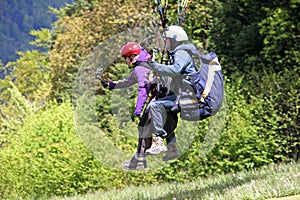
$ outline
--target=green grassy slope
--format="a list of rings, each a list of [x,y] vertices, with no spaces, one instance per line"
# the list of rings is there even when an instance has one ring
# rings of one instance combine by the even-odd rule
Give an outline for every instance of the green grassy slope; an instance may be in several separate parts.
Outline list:
[[[118,199],[122,200],[129,199],[164,199],[168,200],[189,199],[218,199],[222,200],[249,199],[266,199],[290,196],[300,194],[300,163],[294,163],[275,166],[275,165],[267,167],[266,168],[223,175],[218,175],[206,178],[201,178],[192,182],[182,183],[168,183],[157,185],[147,185],[136,187],[130,186],[126,189],[109,191],[102,193],[93,193],[82,196],[64,197],[53,197],[52,200],[80,200],[84,199],[88,200],[105,199]],[[293,199],[300,199],[299,196],[294,196]]]

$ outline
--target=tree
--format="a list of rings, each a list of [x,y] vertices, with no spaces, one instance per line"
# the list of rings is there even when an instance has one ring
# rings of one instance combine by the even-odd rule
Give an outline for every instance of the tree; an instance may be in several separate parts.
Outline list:
[[[261,8],[269,2],[237,0],[233,1],[225,0],[216,4],[215,11],[213,14],[213,26],[210,38],[210,40],[214,42],[214,48],[221,56],[223,63],[227,65],[226,71],[230,72],[243,71],[247,71],[251,70],[251,67],[256,66],[259,68],[258,63],[260,63],[260,53],[263,47],[263,36],[259,32],[260,27],[258,25],[265,16],[265,11]]]
[[[49,6],[57,8],[62,7],[66,3],[70,3],[75,0],[45,0],[41,1],[37,0],[1,0],[0,15],[0,44],[1,42],[0,51],[0,58],[5,65],[10,61],[14,61],[18,58],[17,51],[25,51],[31,49],[38,49],[35,47],[30,45],[29,41],[34,39],[29,33],[31,29],[50,28],[51,23],[55,21],[56,19],[55,15],[49,11]]]
[[[299,25],[299,21],[300,15],[298,11],[299,9],[299,1],[293,0],[287,1],[275,1],[273,7],[267,6],[263,7],[263,9],[267,14],[266,18],[263,19],[259,24],[260,30],[260,34],[264,36],[263,44],[264,46],[261,52],[261,57],[264,59],[266,66],[271,66],[277,72],[281,71],[285,68],[290,69],[295,69],[299,73],[300,68],[298,63],[300,62],[300,53],[299,48],[300,44]]]
[[[100,43],[106,39],[120,32],[137,27],[145,26],[149,20],[151,21],[152,17],[152,13],[149,13],[150,6],[147,1],[129,0],[131,1],[109,0],[105,0],[100,2],[94,2],[94,4],[74,5],[81,8],[69,16],[69,10],[73,10],[73,6],[63,11],[63,13],[60,12],[61,17],[59,19],[54,25],[54,34],[55,39],[50,52],[50,59],[49,66],[51,70],[50,73],[50,78],[52,82],[51,97],[60,100],[65,96],[71,94],[75,78],[81,63],[91,51],[94,48]]]
[[[11,73],[7,75],[3,81],[0,86],[3,91],[1,95],[1,100],[5,101],[9,101],[10,95],[6,93],[6,89],[10,87],[8,83],[10,82],[14,82],[14,84],[18,89],[21,94],[25,96],[27,100],[34,102],[39,104],[47,101],[47,97],[49,92],[50,83],[48,77],[49,69],[47,66],[47,59],[46,54],[33,50],[34,51],[23,52],[19,52],[20,57],[17,61],[8,63],[5,67],[10,69]]]

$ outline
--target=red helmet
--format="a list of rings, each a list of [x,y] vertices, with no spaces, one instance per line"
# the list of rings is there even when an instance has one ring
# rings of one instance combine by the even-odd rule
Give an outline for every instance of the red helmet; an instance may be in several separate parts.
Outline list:
[[[121,48],[121,56],[129,56],[133,54],[139,55],[138,54],[140,53],[141,49],[141,47],[139,43],[134,42],[130,42],[126,44]]]

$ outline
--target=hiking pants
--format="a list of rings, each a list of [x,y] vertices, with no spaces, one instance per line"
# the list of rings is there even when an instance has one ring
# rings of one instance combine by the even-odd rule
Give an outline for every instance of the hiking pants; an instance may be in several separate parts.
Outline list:
[[[173,115],[172,114],[171,108],[176,104],[176,95],[174,94],[172,95],[163,97],[154,101],[149,104],[149,110],[150,112],[152,125],[154,129],[154,134],[157,136],[165,135],[168,131],[164,129],[172,129],[174,125],[175,127],[176,129],[177,123],[178,118],[175,124],[174,124],[174,120],[170,122],[167,123],[167,119],[169,114]],[[169,127],[164,127],[166,126],[171,126]]]
[[[154,131],[154,127],[152,122],[152,118],[150,114],[150,105],[149,108],[143,114],[140,120],[138,127],[139,136],[138,141],[137,153],[140,154],[146,153],[144,152],[151,147],[152,141],[152,134]],[[163,127],[164,129],[167,133],[166,140],[167,144],[172,143],[176,143],[176,137],[174,131],[177,127],[178,119],[177,113],[171,112],[167,112],[166,114],[166,118],[165,123]]]

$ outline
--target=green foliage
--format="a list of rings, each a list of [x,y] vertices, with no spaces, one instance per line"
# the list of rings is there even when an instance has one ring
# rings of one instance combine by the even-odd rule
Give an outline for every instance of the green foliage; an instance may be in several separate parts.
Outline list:
[[[115,176],[119,176],[121,172],[115,172],[104,167],[88,152],[86,151],[74,129],[72,109],[70,102],[66,102],[60,105],[51,102],[45,111],[39,111],[26,120],[23,126],[17,129],[19,136],[13,138],[10,145],[0,151],[0,158],[1,162],[0,173],[1,179],[0,194],[1,198],[13,198],[38,197],[51,195],[76,194],[97,189],[117,186],[116,182],[112,182]],[[123,183],[120,180],[120,187]]]
[[[163,170],[159,173],[159,177],[163,177],[168,180],[182,181],[199,175],[202,176],[209,174],[220,173],[224,173],[232,171],[239,171],[245,169],[250,169],[264,166],[270,163],[299,159],[299,127],[296,122],[299,121],[299,94],[295,91],[299,91],[299,80],[294,72],[285,71],[284,76],[283,74],[277,75],[275,74],[265,75],[262,80],[256,80],[257,85],[248,83],[247,80],[233,76],[226,83],[226,94],[228,105],[226,109],[226,116],[225,127],[218,143],[212,151],[205,156],[201,156],[201,149],[205,151],[203,148],[204,134],[206,129],[207,123],[203,122],[200,129],[188,152],[186,153],[169,168]],[[256,88],[250,97],[248,97],[250,89]],[[262,77],[252,74],[255,77],[260,78]],[[272,80],[276,80],[272,86]],[[274,87],[280,87],[279,91]],[[289,84],[285,85],[288,79]],[[268,94],[268,90],[273,92]],[[262,93],[257,94],[258,91]]]
[[[222,109],[226,110],[225,126],[220,136],[213,134],[211,136],[218,140],[215,144],[207,140],[207,136],[209,128],[207,120],[200,123],[199,130],[196,137],[188,151],[178,160],[172,164],[172,167],[162,170],[159,175],[165,178],[163,179],[180,181],[188,179],[192,177],[201,176],[218,173],[226,173],[232,171],[239,171],[245,169],[251,169],[262,166],[274,162],[274,155],[280,156],[280,153],[276,154],[277,140],[274,135],[270,135],[271,130],[261,128],[261,124],[255,124],[255,120],[259,120],[255,114],[256,113],[264,112],[263,108],[259,108],[256,104],[249,104],[246,100],[244,92],[241,86],[243,79],[235,77],[233,80],[227,80],[226,87],[227,107]],[[215,145],[213,149],[206,154],[202,154],[210,147],[205,144],[210,142]],[[217,121],[219,126],[221,121]]]
[[[263,37],[260,35],[258,23],[263,19],[264,15],[262,8],[267,3],[258,1],[250,1],[238,0],[236,1],[222,1],[218,2],[212,12],[213,22],[214,26],[212,28],[210,36],[214,51],[221,55],[223,65],[227,66],[225,70],[231,73],[237,70],[242,71],[247,71],[251,69],[251,67],[260,67],[256,64],[261,61],[258,56],[262,48]]]
[[[5,69],[4,71],[4,66],[0,58],[0,79],[3,79],[4,77]]]
[[[271,155],[275,154],[274,150],[272,138],[270,138],[268,130],[262,130],[259,125],[252,123],[256,120],[260,120],[256,114],[264,111],[264,109],[258,107],[257,102],[250,104],[247,101],[247,97],[244,93],[244,88],[242,87],[243,79],[233,76],[227,84],[226,91],[228,103],[226,122],[229,126],[226,126],[220,142],[217,152],[213,153],[219,154],[218,158],[222,158],[216,162],[220,167],[219,171],[238,171],[244,169],[249,169],[263,166],[273,161]]]
[[[247,72],[254,70],[260,70],[263,68],[268,69],[270,66],[278,72],[285,68],[290,68],[299,62],[299,51],[297,47],[299,46],[299,33],[298,35],[299,24],[298,20],[299,16],[298,10],[299,6],[299,2],[295,1],[289,1],[285,2],[279,1],[250,1],[239,0],[235,1],[222,1],[216,4],[216,9],[212,11],[213,21],[213,25],[210,36],[214,50],[218,52],[223,58],[223,62],[227,67],[226,71],[231,73],[237,70]]]
[[[17,61],[8,63],[6,68],[14,71],[6,76],[4,81],[0,85],[1,89],[9,88],[6,82],[13,81],[15,85],[18,89],[28,100],[33,101],[39,104],[45,102],[49,96],[49,92],[50,82],[48,78],[49,74],[48,62],[47,58],[45,54],[35,50],[31,51],[25,52],[19,52],[20,57]],[[9,97],[5,97],[5,92],[4,92],[1,99],[7,101]]]
[[[268,65],[272,66],[276,71],[280,71],[284,68],[293,69],[294,67],[298,68],[298,74],[299,72],[299,65],[295,64],[300,62],[299,41],[300,41],[299,30],[299,1],[288,1],[288,4],[284,4],[278,3],[275,8],[273,7],[266,7],[264,8],[267,14],[266,18],[263,19],[259,25],[260,27],[260,34],[265,36],[263,41],[264,47],[261,54],[264,58],[264,60]]]
[[[46,56],[42,53],[34,50],[30,52],[18,52],[21,58],[14,62],[9,62],[5,68],[5,71],[12,71],[7,74],[4,80],[1,80],[0,86],[1,90],[0,97],[1,103],[0,107],[1,113],[1,122],[0,124],[1,138],[0,142],[2,146],[6,145],[14,135],[18,135],[17,128],[22,125],[25,118],[29,115],[38,107],[44,106],[49,95],[49,91],[50,83],[48,77],[48,72]]]
[[[300,106],[299,97],[300,83],[299,76],[296,69],[291,70],[285,69],[279,73],[269,72],[271,73],[264,72],[262,75],[256,72],[252,72],[253,86],[256,90],[251,91],[252,101],[256,102],[256,107],[261,107],[261,111],[256,113],[258,117],[255,121],[265,132],[269,132],[270,137],[273,137],[273,141],[276,145],[273,161],[292,160],[298,160],[300,156],[299,133],[299,104]]]
[[[205,1],[202,0],[198,1],[190,1],[189,6],[186,10],[185,22],[184,20],[183,25],[183,26],[192,40],[193,40],[194,45],[195,44],[199,47],[209,50],[213,50],[211,45],[211,39],[210,35],[213,27],[214,26],[212,13],[214,10],[215,4],[219,2],[217,1]],[[174,4],[177,6],[176,2]]]
[[[38,47],[42,47],[48,50],[50,50],[50,49],[52,45],[51,34],[49,29],[43,28],[39,30],[31,30],[30,33],[33,36],[37,38],[35,40],[30,42],[30,44]]]
[[[249,104],[245,99],[245,92],[242,88],[243,79],[234,79],[226,82],[226,91],[228,103],[225,128],[219,141],[209,154],[202,156],[199,150],[203,149],[203,143],[209,120],[202,121],[199,125],[199,130],[190,148],[184,155],[169,166],[156,171],[143,174],[129,174],[106,168],[87,152],[75,133],[73,121],[71,104],[67,102],[60,105],[54,103],[43,111],[38,112],[26,120],[23,126],[18,129],[19,137],[12,139],[11,145],[0,152],[0,158],[2,162],[0,169],[3,176],[1,185],[6,187],[1,189],[4,198],[10,195],[21,197],[50,195],[73,194],[83,193],[101,188],[106,190],[116,187],[122,187],[129,183],[134,184],[149,183],[165,181],[178,181],[189,180],[205,175],[247,169],[263,166],[272,162],[275,156],[282,156],[278,150],[279,140],[276,135],[276,123],[273,119],[268,119],[264,114],[264,109],[258,99],[253,98],[254,103]],[[124,129],[116,124],[116,119],[109,117],[109,113],[104,111],[107,107],[103,107],[104,114],[99,124],[108,128],[105,132],[113,141]],[[98,148],[107,144],[104,139],[94,137],[88,142],[93,143],[96,138]],[[99,96],[99,103],[107,102],[107,96]],[[266,119],[272,124],[264,126],[259,122]],[[92,127],[84,126],[86,134],[91,133]],[[127,145],[129,141],[120,141]],[[123,146],[120,142],[115,144]],[[129,147],[128,151],[134,151]],[[184,130],[188,132],[188,127]],[[122,147],[126,150],[127,146]],[[86,122],[88,119],[81,122]]]
[[[36,109],[37,108],[33,105],[26,99],[24,97],[12,82],[10,82],[9,87],[6,92],[10,95],[10,99],[9,102],[4,103],[0,105],[1,116],[0,127],[1,138],[0,139],[0,146],[2,147],[7,146],[12,138],[18,136],[18,134],[17,130],[23,123],[25,119],[33,113]]]

